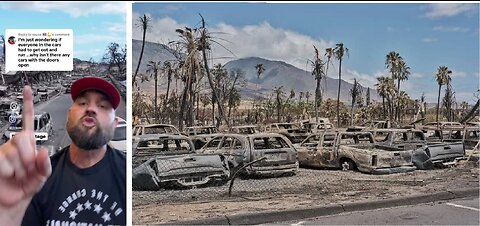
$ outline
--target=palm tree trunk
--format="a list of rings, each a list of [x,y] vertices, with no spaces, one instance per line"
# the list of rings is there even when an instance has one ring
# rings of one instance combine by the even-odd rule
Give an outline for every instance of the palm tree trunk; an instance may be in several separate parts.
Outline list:
[[[157,73],[156,71],[155,74],[155,80],[154,78],[155,84],[155,98],[154,102],[155,104],[154,111],[154,115],[156,121],[158,117],[157,113],[158,115],[158,106],[157,102],[158,96],[157,81],[158,81],[157,74]]]
[[[214,96],[212,99],[212,124],[215,125],[215,105]]]
[[[165,108],[168,104],[169,93],[171,81],[171,77],[168,77],[167,88],[165,100]]]
[[[213,94],[217,102],[217,103],[219,110],[220,121],[223,120],[224,120],[227,126],[228,127],[229,127],[229,123],[226,119],[224,114],[224,110],[222,104],[221,104],[216,91],[214,88],[213,80],[209,69],[207,59],[206,52],[205,48],[202,48],[203,59],[204,63],[205,69],[209,83],[210,86],[213,92]],[[220,123],[221,122],[217,122],[217,128]]]
[[[439,85],[438,96],[437,103],[436,118],[436,122],[438,122],[439,110],[440,95],[441,93],[441,85]]]
[[[135,82],[138,71],[142,60],[144,49],[145,42],[146,32],[147,29],[144,29],[143,32],[142,42],[142,46],[140,54],[139,59],[135,73],[132,80],[133,84],[137,83]]]
[[[277,100],[277,122],[280,123],[281,122],[280,119],[280,112],[281,106],[280,108],[280,104]]]
[[[178,126],[181,132],[183,129],[183,124],[184,115],[186,104],[186,98],[188,94],[188,85],[186,84],[183,92],[182,97],[181,103],[180,110],[178,117]]]
[[[384,121],[386,118],[386,111],[385,100],[385,96],[382,96],[383,110],[383,115]]]
[[[196,111],[196,115],[195,119],[198,120],[199,118],[200,106],[199,101],[200,103],[200,95],[199,92],[196,96],[197,102],[195,110]]]
[[[341,80],[341,70],[342,60],[340,57],[339,64],[339,76],[337,98],[337,127],[340,127],[340,119],[339,108],[340,96]]]
[[[321,79],[317,78],[317,81],[315,93],[315,113],[316,123],[318,123],[318,117],[319,117],[318,113],[320,94],[320,80]]]
[[[187,109],[187,121],[188,125],[192,126],[194,123],[194,116],[193,112],[195,103],[195,95],[193,89],[193,83],[189,90],[190,94],[189,93],[189,98],[188,105],[189,105]]]
[[[354,117],[353,111],[354,105],[354,100],[352,100],[351,111],[351,121],[350,125],[352,126],[353,125]]]
[[[400,79],[397,79],[398,84],[397,87],[397,94],[396,103],[397,101],[396,107],[397,105],[396,110],[396,114],[395,119],[398,120],[400,119],[400,100],[399,102],[400,98]]]

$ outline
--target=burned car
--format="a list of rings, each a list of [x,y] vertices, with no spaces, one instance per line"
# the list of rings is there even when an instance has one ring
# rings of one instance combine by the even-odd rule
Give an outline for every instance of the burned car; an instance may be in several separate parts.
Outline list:
[[[233,133],[242,134],[253,134],[258,133],[257,126],[253,125],[245,125],[241,126],[234,126],[229,129],[229,132]]]
[[[230,176],[230,172],[226,160],[223,156],[215,154],[198,154],[194,152],[194,146],[192,142],[188,137],[181,135],[175,135],[163,134],[161,135],[152,134],[148,135],[141,135],[139,141],[133,144],[133,160],[132,185],[135,190],[150,190],[191,188],[225,184]]]
[[[268,124],[265,128],[265,132],[270,133],[278,133],[283,135],[289,139],[293,144],[302,142],[308,135],[306,129],[303,129],[293,123],[271,123],[273,124]]]
[[[189,127],[185,128],[184,132],[191,138],[196,150],[200,149],[206,143],[213,137],[219,135],[220,135],[220,133],[217,127],[213,126],[191,126],[193,127]]]
[[[313,119],[305,120],[301,121],[301,127],[305,129],[308,133],[318,133],[325,130],[329,130],[334,128],[334,125],[331,123],[330,122],[328,118],[317,118],[319,119],[311,118]]]
[[[148,134],[180,134],[180,132],[175,126],[168,124],[144,124],[140,125],[136,125],[133,129],[133,136],[138,136]]]
[[[445,143],[438,142],[432,143],[428,142],[423,132],[424,131],[413,129],[379,129],[372,131],[374,138],[379,146],[385,146],[404,150],[412,152],[412,161],[418,169],[432,169],[434,164],[448,165],[464,157],[465,152],[463,142]]]
[[[369,121],[364,123],[359,126],[355,126],[347,128],[347,131],[368,131],[374,129],[382,129],[393,128],[397,128],[400,126],[396,123],[388,120],[384,121]]]
[[[476,126],[469,126],[465,128],[464,139],[463,139],[465,146],[466,149],[472,149],[479,143],[480,139],[480,127]]]
[[[356,132],[334,131],[328,131],[318,134],[319,140],[316,145],[312,144],[306,140],[297,148],[299,162],[301,166],[328,168],[340,168],[344,170],[358,170],[362,172],[376,174],[383,174],[403,172],[408,172],[416,169],[412,162],[412,156],[410,152],[395,148],[384,147],[376,145],[371,132]]]
[[[132,131],[133,135],[132,140],[133,138],[133,142],[137,142],[140,138],[140,136],[150,134],[181,134],[179,130],[173,125],[167,124],[141,124],[135,126]]]
[[[234,172],[240,169],[247,164],[264,157],[265,159],[252,164],[242,169],[239,173],[243,175],[255,175],[278,176],[286,174],[295,174],[298,169],[298,164],[296,151],[290,141],[284,135],[273,133],[259,133],[250,135],[234,134],[222,134],[211,139],[204,147],[197,151],[198,153],[211,154],[221,154],[226,156],[231,171]]]

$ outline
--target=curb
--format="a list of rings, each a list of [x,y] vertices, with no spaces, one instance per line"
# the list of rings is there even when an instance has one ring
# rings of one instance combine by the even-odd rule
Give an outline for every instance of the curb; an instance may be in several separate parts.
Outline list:
[[[337,214],[346,212],[357,211],[370,210],[382,208],[411,205],[446,200],[469,197],[479,197],[479,187],[473,188],[439,192],[430,194],[410,196],[398,198],[359,202],[318,207],[314,207],[301,209],[293,209],[281,211],[255,213],[234,215],[207,219],[187,221],[181,221],[172,223],[168,223],[168,225],[176,224],[177,225],[242,225],[261,224],[285,221],[297,220],[322,216]]]

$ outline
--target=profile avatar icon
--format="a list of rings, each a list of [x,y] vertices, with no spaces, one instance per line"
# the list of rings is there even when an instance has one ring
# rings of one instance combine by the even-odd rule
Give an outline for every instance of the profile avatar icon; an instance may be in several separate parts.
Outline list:
[[[8,43],[12,45],[15,44],[15,37],[14,36],[10,36],[8,39]]]

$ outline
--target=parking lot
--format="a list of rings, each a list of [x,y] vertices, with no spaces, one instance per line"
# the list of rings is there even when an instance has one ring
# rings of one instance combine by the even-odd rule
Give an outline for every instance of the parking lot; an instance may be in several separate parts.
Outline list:
[[[351,171],[308,169],[300,169],[295,176],[261,179],[236,179],[232,189],[232,196],[228,195],[229,184],[218,187],[211,187],[183,190],[133,191],[133,224],[150,224],[173,223],[191,220],[207,219],[221,216],[311,207],[342,203],[347,203],[370,200],[386,199],[458,189],[473,188],[478,188],[479,182],[479,173],[478,162],[471,161],[469,162],[461,162],[455,166],[441,169],[427,170],[418,170],[406,173],[383,175],[372,175]]]

